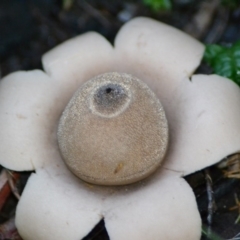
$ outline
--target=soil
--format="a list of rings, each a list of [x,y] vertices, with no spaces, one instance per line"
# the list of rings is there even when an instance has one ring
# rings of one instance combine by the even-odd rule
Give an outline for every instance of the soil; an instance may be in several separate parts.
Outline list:
[[[147,16],[169,24],[178,28],[206,43],[213,43],[230,44],[240,39],[240,6],[231,9],[221,4],[220,0],[174,0],[172,11],[153,11],[139,0],[133,1],[117,0],[113,1],[101,0],[76,0],[68,1],[69,5],[63,4],[64,0],[0,0],[0,76],[2,77],[14,71],[21,70],[42,69],[41,56],[56,45],[72,37],[88,31],[95,31],[106,37],[111,43],[120,27],[127,21],[136,16]],[[240,213],[240,208],[230,211],[232,207],[236,206],[236,196],[240,197],[240,180],[236,178],[228,178],[217,165],[187,177],[186,179],[192,187],[194,191],[204,226],[204,230],[209,233],[213,232],[208,237],[204,233],[201,239],[234,239],[240,232],[240,223],[235,223]],[[4,223],[14,215],[17,200],[11,195],[0,213],[0,223]],[[102,220],[84,240],[102,240],[109,239]],[[22,173],[18,185],[20,193],[30,173]],[[208,73],[212,70],[202,64],[197,71],[201,73]],[[238,163],[240,158],[236,158]]]

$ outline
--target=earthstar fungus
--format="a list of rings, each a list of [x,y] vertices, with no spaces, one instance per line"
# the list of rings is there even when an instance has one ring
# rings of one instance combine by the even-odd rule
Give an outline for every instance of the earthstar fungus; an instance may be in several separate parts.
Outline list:
[[[100,220],[104,219],[106,228],[111,240],[176,239],[184,240],[188,239],[196,240],[201,238],[201,221],[193,192],[182,176],[189,174],[213,164],[230,154],[240,150],[239,138],[240,134],[239,114],[240,90],[233,82],[218,76],[191,75],[200,63],[204,50],[203,45],[185,34],[167,25],[145,18],[136,18],[124,25],[115,39],[114,47],[97,33],[87,33],[63,43],[43,56],[43,65],[45,72],[38,70],[12,73],[0,81],[0,145],[1,165],[17,171],[28,170],[36,170],[29,179],[19,202],[16,213],[16,224],[20,234],[25,240],[83,239]],[[157,128],[169,132],[168,150],[165,154],[167,140],[163,145],[164,162],[156,161],[156,166],[161,165],[151,174],[121,181],[117,178],[113,178],[114,172],[125,174],[122,179],[126,179],[124,155],[130,152],[122,150],[126,140],[130,142],[124,147],[131,149],[135,142],[141,142],[140,137],[133,138],[125,136],[133,136],[130,130],[145,138],[146,131],[153,131],[153,136],[159,137],[158,131],[154,132],[155,125],[158,118],[165,119]],[[133,127],[134,118],[129,117],[125,132],[114,121],[126,115],[138,102],[132,101],[134,95],[127,82],[115,80],[97,81],[103,76],[109,78],[111,74],[136,81],[138,87],[147,86],[147,94],[153,94],[153,106],[146,109],[150,116],[150,124],[144,120],[147,115],[141,116],[143,109],[138,109],[143,128]],[[100,181],[96,177],[97,171],[86,178],[83,169],[89,165],[81,166],[81,170],[73,173],[69,169],[79,164],[75,157],[79,153],[66,151],[65,147],[78,139],[85,159],[91,164],[96,157],[94,151],[104,160],[117,160],[114,164],[110,163],[108,178],[101,177]],[[94,141],[106,136],[102,133],[106,133],[108,144],[112,145],[109,149],[103,144],[105,151],[97,149]],[[87,108],[81,108],[76,112],[71,107],[77,106],[75,101],[79,95],[86,94],[84,103]],[[97,87],[90,91],[88,80],[96,82]],[[76,133],[75,139],[62,139],[69,131],[72,136]],[[70,128],[79,125],[82,129],[79,134]],[[72,114],[77,118],[71,123],[67,116]],[[124,183],[129,185],[113,186],[103,186],[98,184],[118,185]],[[90,124],[84,134],[84,124]],[[91,150],[90,154],[83,153],[86,149]],[[123,145],[113,150],[123,140]],[[120,149],[122,159],[116,154]],[[79,178],[95,183],[89,184]],[[137,158],[133,160],[126,164],[133,164]],[[152,156],[159,156],[158,150]],[[117,111],[113,107],[112,103],[117,106]],[[152,145],[147,143],[149,147],[150,153]],[[96,125],[96,120],[103,123]],[[112,153],[115,158],[108,158]],[[89,114],[79,114],[84,111]],[[104,123],[109,120],[109,124]]]

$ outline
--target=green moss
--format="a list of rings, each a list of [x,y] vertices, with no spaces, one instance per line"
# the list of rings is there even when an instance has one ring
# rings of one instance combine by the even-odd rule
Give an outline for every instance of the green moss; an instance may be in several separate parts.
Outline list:
[[[232,80],[238,84],[240,87],[240,41],[237,41],[237,42],[233,44],[229,47],[225,47],[218,45],[213,44],[211,45],[207,45],[204,57],[204,61],[213,69],[213,72],[217,74],[228,78]]]
[[[143,3],[147,6],[148,6],[154,11],[167,10],[171,10],[172,6],[171,0],[143,0]]]

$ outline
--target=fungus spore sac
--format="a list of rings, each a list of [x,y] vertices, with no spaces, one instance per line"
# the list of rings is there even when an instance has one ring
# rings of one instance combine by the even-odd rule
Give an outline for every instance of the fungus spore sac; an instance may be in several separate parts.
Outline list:
[[[148,86],[143,82],[135,77],[128,74],[114,72],[97,76],[87,82],[78,89],[65,109],[60,120],[58,128],[58,141],[60,150],[65,163],[72,172],[81,179],[88,182],[101,185],[121,185],[133,183],[147,177],[159,167],[164,158],[168,144],[168,125],[164,110],[159,100]]]

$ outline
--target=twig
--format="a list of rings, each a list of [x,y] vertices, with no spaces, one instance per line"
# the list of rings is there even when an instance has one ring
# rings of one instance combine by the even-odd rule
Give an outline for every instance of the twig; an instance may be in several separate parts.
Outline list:
[[[192,21],[189,24],[188,23],[184,29],[185,32],[198,39],[201,39],[206,32],[212,21],[214,14],[216,11],[220,3],[220,0],[211,0],[207,1],[203,1],[199,8],[198,12],[195,15]]]
[[[208,214],[207,218],[208,224],[208,235],[211,235],[211,227],[212,223],[213,215],[215,211],[216,207],[214,196],[214,194],[212,186],[212,180],[208,169],[207,169],[203,171],[205,172],[206,185],[207,189],[208,203]]]
[[[13,193],[19,200],[20,196],[15,185],[20,176],[20,174],[12,171],[10,176],[8,170],[4,169],[3,169],[0,175],[0,210],[1,210],[11,193]]]
[[[110,24],[107,18],[105,18],[101,12],[90,5],[90,4],[83,0],[77,2],[78,6],[82,7],[86,12],[94,18],[98,20],[104,27],[109,27]]]
[[[235,219],[235,224],[239,223],[240,219],[240,202],[236,193],[234,195],[236,205],[234,206],[229,209],[230,211],[237,210],[238,210],[238,214],[239,214],[236,220]]]
[[[7,172],[7,176],[8,182],[10,186],[11,190],[14,195],[18,200],[20,199],[20,195],[18,190],[16,186],[16,180],[21,176],[17,173],[15,171],[14,173],[8,170]]]
[[[1,210],[5,203],[11,192],[10,185],[9,187],[7,176],[7,172],[4,168],[1,172],[0,177],[0,210]]]

